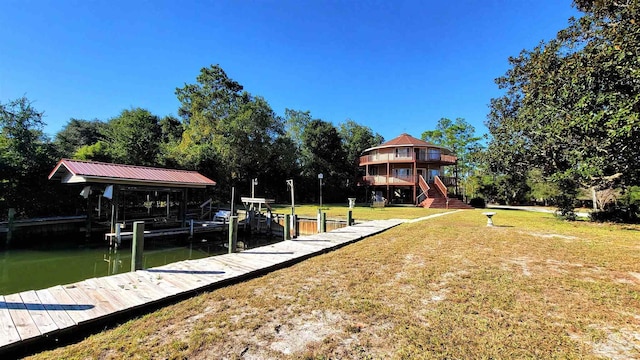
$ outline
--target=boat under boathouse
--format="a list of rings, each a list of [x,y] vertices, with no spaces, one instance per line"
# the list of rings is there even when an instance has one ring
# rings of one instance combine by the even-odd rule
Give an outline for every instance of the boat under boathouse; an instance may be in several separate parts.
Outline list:
[[[49,175],[49,180],[57,180],[67,184],[78,184],[85,185],[80,195],[87,199],[87,235],[91,232],[91,222],[108,222],[111,233],[115,233],[117,224],[128,224],[134,221],[143,221],[166,228],[176,227],[185,228],[187,220],[187,206],[190,193],[216,185],[216,182],[195,171],[159,168],[89,161],[61,159]]]

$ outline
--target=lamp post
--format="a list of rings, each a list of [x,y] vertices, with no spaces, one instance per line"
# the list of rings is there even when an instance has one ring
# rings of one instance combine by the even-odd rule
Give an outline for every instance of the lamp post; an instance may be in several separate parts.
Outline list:
[[[322,208],[322,191],[323,179],[323,175],[321,172],[319,175],[318,173],[319,185],[319,191],[320,197],[319,195],[320,208]]]
[[[258,179],[257,178],[253,178],[251,181],[251,197],[254,198],[255,198],[255,187],[258,183]]]

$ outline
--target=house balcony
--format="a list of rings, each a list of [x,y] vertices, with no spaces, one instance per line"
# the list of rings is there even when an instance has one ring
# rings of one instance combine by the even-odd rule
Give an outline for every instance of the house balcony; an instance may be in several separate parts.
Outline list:
[[[364,176],[363,181],[370,186],[392,185],[395,186],[416,186],[418,183],[418,176],[406,176],[400,177],[396,176],[374,175]],[[455,186],[455,178],[442,176],[441,179],[445,186]],[[429,183],[432,183],[432,179]]]
[[[360,157],[360,166],[371,164],[390,163],[422,162],[427,162],[438,163],[442,165],[454,165],[458,157],[452,155],[438,154],[428,154],[425,156],[418,156],[416,159],[416,154],[414,153],[408,156],[397,156],[394,154],[387,154],[365,155]]]

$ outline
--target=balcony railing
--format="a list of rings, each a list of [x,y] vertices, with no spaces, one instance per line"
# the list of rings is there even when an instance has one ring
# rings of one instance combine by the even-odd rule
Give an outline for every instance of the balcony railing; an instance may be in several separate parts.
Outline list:
[[[419,176],[414,175],[410,176],[397,176],[375,175],[371,175],[369,176],[364,176],[363,180],[370,185],[417,185],[419,180]],[[455,186],[455,177],[443,177],[445,176],[439,178],[444,186]],[[430,179],[429,183],[433,183],[433,179]]]
[[[424,156],[417,156],[417,160],[415,153],[405,156],[397,156],[394,154],[386,154],[366,155],[360,157],[360,165],[375,163],[407,162],[411,162],[415,161],[422,162],[440,162],[448,164],[453,164],[457,161],[457,157],[452,155],[438,154],[430,154],[428,153]]]

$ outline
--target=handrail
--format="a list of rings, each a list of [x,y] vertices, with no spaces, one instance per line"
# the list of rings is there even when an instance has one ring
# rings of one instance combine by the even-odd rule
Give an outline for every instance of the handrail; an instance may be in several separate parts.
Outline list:
[[[428,184],[422,175],[418,175],[418,179],[419,187],[421,188],[422,192],[422,193],[417,196],[416,199],[416,205],[419,205],[419,201],[420,197],[424,195],[425,196],[425,200],[429,198],[428,192],[430,188]]]
[[[429,198],[428,193],[428,192],[430,189],[430,187],[422,175],[419,175],[419,185],[423,193],[418,196],[418,197],[421,195],[425,195],[426,198]]]
[[[448,199],[448,192],[446,187],[438,175],[434,177],[434,182],[436,186],[436,187],[444,197],[446,199]]]

